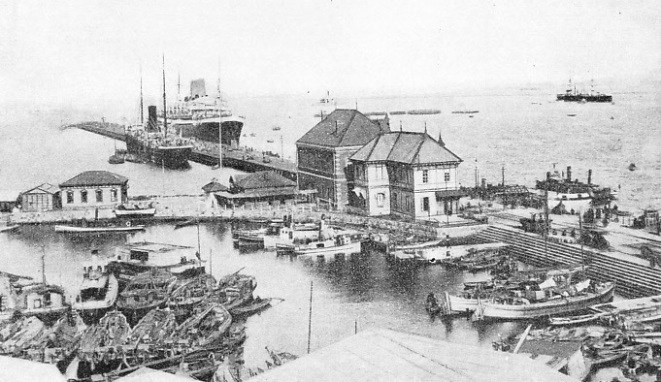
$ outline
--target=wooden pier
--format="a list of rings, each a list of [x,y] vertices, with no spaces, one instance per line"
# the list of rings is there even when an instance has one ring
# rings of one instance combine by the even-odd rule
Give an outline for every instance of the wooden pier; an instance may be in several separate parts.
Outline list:
[[[272,156],[262,156],[260,152],[250,151],[243,149],[223,149],[223,166],[236,169],[247,172],[268,171],[274,171],[287,178],[296,181],[297,177],[297,171],[295,163],[285,159]],[[125,141],[125,134],[122,126],[114,124],[104,124],[96,122],[90,122],[71,125],[80,129],[121,141]],[[190,159],[191,161],[205,165],[214,166],[219,164],[219,154],[217,150],[196,149],[193,150]]]
[[[586,246],[582,252],[579,245],[572,244],[545,242],[544,238],[538,235],[524,232],[513,228],[499,225],[493,225],[478,234],[482,238],[506,243],[511,245],[510,252],[519,258],[522,262],[536,266],[573,265],[586,263],[588,277],[598,281],[616,281],[616,293],[625,297],[632,298],[661,294],[661,267],[651,267],[648,261],[621,253],[597,251]]]

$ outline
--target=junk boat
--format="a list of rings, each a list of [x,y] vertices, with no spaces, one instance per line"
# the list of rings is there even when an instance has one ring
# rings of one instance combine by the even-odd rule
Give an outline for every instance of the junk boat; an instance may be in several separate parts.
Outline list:
[[[219,343],[229,328],[232,322],[232,317],[228,310],[220,303],[207,301],[197,306],[191,317],[178,326],[172,336],[179,340],[187,340],[193,345],[201,347],[209,346]]]
[[[136,322],[147,313],[151,310],[159,307],[164,308],[167,304],[172,287],[177,278],[169,272],[162,269],[155,268],[135,276],[120,294],[117,303],[117,307],[122,311],[134,322]]]
[[[612,95],[604,94],[598,92],[594,93],[594,81],[591,81],[591,89],[590,93],[586,93],[577,91],[576,86],[573,86],[570,78],[567,90],[563,93],[557,94],[557,101],[572,102],[600,102],[598,103],[612,102]]]
[[[196,249],[192,247],[172,244],[142,241],[129,244],[127,247],[117,251],[116,257],[109,264],[110,269],[116,274],[121,285],[127,283],[133,276],[151,269],[162,269],[167,270],[176,275],[183,274],[195,274],[203,270],[203,262],[198,258]]]
[[[173,291],[170,296],[168,303],[169,308],[172,310],[177,318],[189,315],[193,308],[195,306],[207,298],[212,294],[216,285],[216,279],[211,275],[204,273],[190,278],[182,279],[178,279],[173,287]]]
[[[174,333],[177,326],[174,313],[167,309],[163,310],[156,308],[147,313],[133,328],[130,333],[129,340],[131,343],[150,344],[161,344]]]
[[[234,114],[220,93],[219,88],[215,96],[207,95],[204,78],[191,81],[189,95],[175,102],[168,108],[167,116],[171,121],[173,127],[178,130],[182,138],[193,138],[208,142],[219,143],[219,139],[222,144],[231,147],[238,147],[245,118]]]
[[[118,217],[151,217],[155,215],[156,210],[153,203],[148,203],[150,204],[146,206],[138,205],[140,204],[128,205],[122,204],[115,208],[113,212]]]
[[[553,288],[537,291],[527,291],[526,296],[519,294],[508,296],[498,296],[494,295],[488,300],[478,300],[475,315],[479,318],[504,319],[531,319],[548,316],[561,315],[586,309],[597,303],[610,301],[613,297],[613,293],[615,286],[614,282],[600,283],[592,286],[590,280],[586,280],[568,288],[557,289]]]
[[[97,256],[93,256],[92,261],[83,265],[83,280],[78,294],[76,300],[73,304],[73,308],[78,311],[86,323],[94,323],[114,306],[119,294],[119,283],[115,275],[109,271],[107,262],[102,264]]]

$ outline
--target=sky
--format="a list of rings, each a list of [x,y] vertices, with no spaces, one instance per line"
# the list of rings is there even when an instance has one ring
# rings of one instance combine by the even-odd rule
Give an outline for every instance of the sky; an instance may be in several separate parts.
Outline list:
[[[157,97],[162,93],[161,67],[164,54],[168,91],[174,92],[179,77],[184,90],[192,78],[207,78],[207,87],[214,89],[219,75],[223,91],[234,95],[325,94],[327,90],[337,95],[378,94],[389,95],[437,92],[456,87],[473,88],[544,83],[565,84],[570,77],[577,81],[637,81],[648,78],[661,78],[661,1],[634,1],[472,0],[393,1],[389,0],[252,0],[170,1],[166,0],[60,1],[0,0],[0,98],[65,103],[135,101],[139,94],[141,72],[145,94]]]

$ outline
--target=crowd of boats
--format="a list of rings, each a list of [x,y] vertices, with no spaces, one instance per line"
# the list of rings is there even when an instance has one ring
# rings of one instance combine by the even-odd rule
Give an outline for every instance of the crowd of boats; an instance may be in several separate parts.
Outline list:
[[[88,381],[112,381],[143,367],[183,373],[195,379],[208,380],[223,366],[235,375],[238,369],[225,362],[228,358],[241,359],[241,345],[245,339],[245,318],[268,308],[275,299],[256,297],[253,293],[257,285],[255,278],[237,271],[217,280],[206,272],[204,263],[192,247],[148,242],[132,243],[117,252],[116,256],[103,260],[95,253],[83,266],[83,279],[74,301],[67,301],[65,290],[58,286],[7,273],[0,274],[0,354],[55,364],[69,380]],[[266,365],[276,365],[294,357],[287,353],[268,351],[272,361]],[[256,374],[263,369],[247,370],[243,373]]]

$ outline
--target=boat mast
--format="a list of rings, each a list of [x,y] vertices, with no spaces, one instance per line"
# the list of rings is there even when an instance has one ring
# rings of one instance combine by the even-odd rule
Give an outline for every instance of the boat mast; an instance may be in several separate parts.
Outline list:
[[[144,109],[143,102],[143,85],[142,72],[142,68],[140,64],[140,123],[143,127],[144,123],[144,114],[143,107]]]
[[[166,86],[165,79],[164,58],[164,53],[163,55],[163,68],[162,72],[163,82],[163,108],[164,128],[164,138],[167,138],[167,114],[166,109],[167,111],[166,96]]]
[[[42,282],[45,286],[47,284],[46,280],[45,267],[45,246],[42,246],[42,254],[41,258],[42,266]]]
[[[218,128],[219,134],[219,158],[218,169],[221,170],[223,166],[222,161],[222,100],[220,82],[221,82],[220,71],[221,68],[220,63],[220,57],[218,60],[218,78],[217,82],[218,102],[218,110],[219,124]]]

